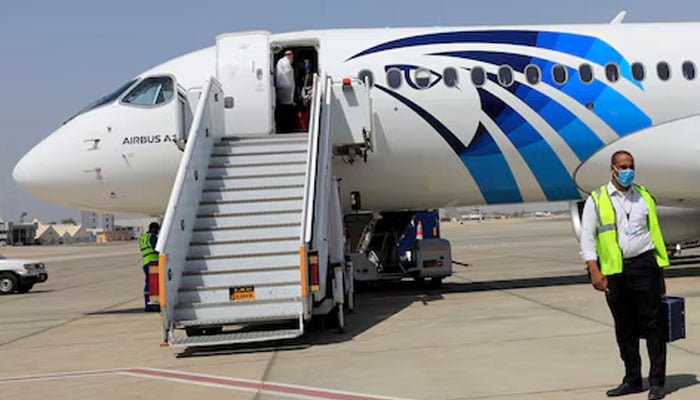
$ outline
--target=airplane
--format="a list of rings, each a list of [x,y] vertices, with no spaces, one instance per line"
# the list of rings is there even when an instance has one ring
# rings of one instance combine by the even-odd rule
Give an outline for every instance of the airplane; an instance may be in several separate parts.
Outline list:
[[[142,73],[76,114],[31,150],[17,164],[12,175],[19,186],[40,199],[83,210],[164,216],[164,233],[159,239],[161,301],[165,343],[184,345],[239,343],[252,337],[236,334],[189,339],[234,324],[271,318],[299,320],[299,330],[255,335],[256,340],[302,335],[304,319],[336,309],[342,327],[343,304],[352,304],[343,283],[350,272],[331,266],[343,261],[344,238],[361,256],[345,264],[380,270],[403,259],[434,271],[449,265],[449,244],[417,240],[426,254],[397,254],[400,232],[419,210],[490,204],[569,201],[574,234],[579,235],[582,204],[588,193],[609,181],[611,153],[623,149],[634,154],[638,179],[654,193],[666,241],[673,244],[700,237],[700,144],[694,134],[700,119],[699,51],[694,42],[700,23],[624,23],[619,16],[609,24],[482,27],[355,29],[306,31],[278,34],[260,31],[218,35],[216,45],[177,57]],[[309,119],[306,177],[286,162],[299,151],[280,151],[306,136],[276,131],[275,65],[288,50],[313,63],[315,88]],[[213,133],[219,141],[206,156],[224,163],[237,158],[237,146],[247,146],[246,157],[264,157],[254,178],[283,198],[259,202],[241,191],[261,192],[256,185],[220,175],[237,170],[235,165],[204,164],[200,156]],[[188,167],[198,162],[208,169],[205,184]],[[292,204],[293,210],[272,209],[265,204]],[[256,284],[240,286],[241,272]],[[177,339],[174,329],[186,329],[188,338]],[[208,184],[202,195],[185,192]],[[371,214],[370,220],[358,218],[360,209]],[[251,315],[237,301],[259,310]],[[205,118],[222,131],[210,132]],[[416,237],[423,237],[422,226],[416,222]],[[428,253],[443,255],[426,262]],[[321,143],[333,145],[322,153]],[[300,249],[297,228],[302,226]]]
[[[617,20],[609,24],[493,27],[364,29],[308,31],[263,36],[262,46],[233,54],[241,64],[256,62],[271,69],[274,55],[284,48],[304,50],[317,62],[317,70],[338,77],[370,78],[375,149],[365,162],[348,162],[337,156],[333,173],[341,178],[345,209],[350,192],[361,192],[365,209],[380,211],[424,209],[489,204],[552,201],[578,201],[606,180],[610,153],[621,148],[632,152],[637,160],[638,180],[651,188],[659,204],[693,209],[700,205],[699,143],[693,138],[699,110],[694,99],[699,98],[697,68],[700,53],[692,40],[700,25],[692,23],[627,24]],[[191,97],[209,76],[216,75],[217,49],[211,46],[173,59],[138,75],[71,118],[32,149],[17,164],[12,175],[19,186],[39,198],[70,207],[115,213],[162,215],[166,207],[192,111]],[[267,96],[236,99],[243,105],[235,116],[238,124],[245,124],[246,113],[255,109],[270,121],[274,104]],[[275,135],[272,122],[259,134]],[[164,84],[169,88],[153,98],[155,88]],[[272,73],[265,91],[274,91]]]

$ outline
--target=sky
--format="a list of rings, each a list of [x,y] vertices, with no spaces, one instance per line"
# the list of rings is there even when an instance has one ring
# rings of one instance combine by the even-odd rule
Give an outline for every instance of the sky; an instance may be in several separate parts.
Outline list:
[[[365,27],[502,25],[566,23],[607,23],[622,9],[628,11],[626,22],[661,22],[700,21],[700,2],[693,0],[642,1],[600,0],[579,1],[561,0],[511,0],[489,1],[449,0],[357,0],[342,2],[333,0],[257,1],[186,1],[178,0],[62,1],[3,0],[0,16],[0,217],[16,221],[22,211],[46,221],[80,216],[78,211],[43,202],[21,191],[13,182],[11,174],[15,164],[25,153],[81,108],[110,91],[140,72],[169,59],[196,49],[212,45],[219,33],[252,30],[267,30],[274,33],[298,30]]]

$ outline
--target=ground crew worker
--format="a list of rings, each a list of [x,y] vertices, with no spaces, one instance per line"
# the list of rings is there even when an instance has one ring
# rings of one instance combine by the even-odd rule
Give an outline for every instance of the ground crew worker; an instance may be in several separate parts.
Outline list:
[[[149,265],[150,263],[159,261],[159,254],[155,249],[158,238],[158,235],[160,227],[158,223],[154,222],[149,225],[148,231],[140,236],[140,246],[142,257],[143,271],[145,276],[144,295],[144,305],[145,311],[159,311],[160,307],[157,305],[149,305]]]
[[[276,87],[276,105],[275,114],[277,133],[287,133],[294,130],[294,104],[296,89],[294,67],[294,52],[290,49],[285,49],[283,57],[279,59],[276,65],[275,81]]]
[[[639,337],[645,337],[651,365],[649,376],[649,400],[661,399],[665,396],[666,342],[663,333],[664,324],[660,316],[661,298],[663,294],[663,268],[670,265],[657,215],[655,201],[646,188],[633,184],[635,169],[633,156],[628,151],[617,151],[611,158],[611,181],[592,192],[585,204],[582,219],[581,250],[589,271],[591,282],[596,289],[606,293],[606,298],[614,320],[616,337],[621,357],[625,367],[625,377],[618,387],[607,391],[607,396],[614,397],[643,391],[639,347]]]

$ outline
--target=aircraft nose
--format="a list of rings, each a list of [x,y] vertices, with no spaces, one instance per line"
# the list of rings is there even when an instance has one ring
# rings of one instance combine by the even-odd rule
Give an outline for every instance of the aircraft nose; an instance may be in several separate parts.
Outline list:
[[[19,187],[31,193],[34,192],[35,187],[40,181],[41,172],[40,169],[41,161],[35,148],[26,153],[17,163],[14,168],[12,175],[13,179]]]
[[[75,190],[71,172],[75,169],[75,156],[64,143],[66,138],[63,131],[59,129],[44,139],[30,150],[17,162],[12,173],[13,179],[20,188],[38,198],[55,202],[60,198],[66,197],[70,191]]]

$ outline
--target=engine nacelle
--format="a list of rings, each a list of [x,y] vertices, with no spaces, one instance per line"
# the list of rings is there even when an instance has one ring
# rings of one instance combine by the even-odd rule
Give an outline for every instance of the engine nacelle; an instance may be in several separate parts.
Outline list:
[[[667,244],[676,244],[698,239],[700,236],[700,210],[688,208],[657,206],[657,211],[664,238]],[[581,227],[581,216],[583,211],[584,201],[570,203],[570,214],[572,225],[576,239],[580,241]]]
[[[610,157],[616,150],[627,150],[633,154],[635,161],[636,181],[650,189],[658,204],[675,207],[700,208],[700,142],[697,138],[700,124],[700,115],[694,116],[654,126],[620,138],[597,152],[582,163],[573,174],[578,187],[587,193],[594,190],[610,177]],[[670,225],[668,234],[672,234]]]

